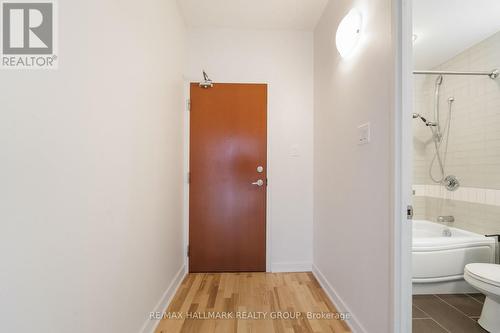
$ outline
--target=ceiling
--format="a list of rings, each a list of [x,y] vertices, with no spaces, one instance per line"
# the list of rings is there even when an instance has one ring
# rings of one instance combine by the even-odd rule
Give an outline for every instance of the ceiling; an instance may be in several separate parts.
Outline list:
[[[243,29],[267,29],[300,30],[312,31],[319,19],[328,1],[329,0],[178,0],[179,6],[188,26],[192,28],[220,28]]]
[[[413,0],[413,16],[414,34],[418,35],[414,45],[415,69],[431,69],[441,64],[470,47],[500,30],[500,0]],[[487,70],[482,67],[476,70]]]

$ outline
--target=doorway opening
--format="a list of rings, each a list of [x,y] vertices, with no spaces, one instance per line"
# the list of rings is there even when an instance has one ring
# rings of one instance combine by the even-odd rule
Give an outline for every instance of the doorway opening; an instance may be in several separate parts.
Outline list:
[[[400,205],[408,204],[408,215],[413,218],[412,223],[400,222],[396,227],[401,249],[399,261],[402,291],[398,292],[404,321],[410,318],[410,324],[401,326],[415,333],[433,331],[497,331],[500,324],[490,313],[498,313],[498,293],[484,288],[477,281],[494,275],[500,269],[498,251],[498,217],[500,213],[500,202],[496,199],[500,189],[498,181],[500,163],[496,160],[498,126],[496,104],[491,102],[499,99],[500,91],[498,81],[500,33],[500,25],[492,13],[498,2],[485,0],[481,7],[471,3],[407,1],[402,11],[401,38],[401,100],[402,110],[398,126],[402,132],[396,135],[402,146],[400,163],[401,171]],[[489,279],[488,286],[498,284],[498,278]],[[449,5],[453,5],[453,12],[449,12]],[[468,17],[464,22],[460,17]]]

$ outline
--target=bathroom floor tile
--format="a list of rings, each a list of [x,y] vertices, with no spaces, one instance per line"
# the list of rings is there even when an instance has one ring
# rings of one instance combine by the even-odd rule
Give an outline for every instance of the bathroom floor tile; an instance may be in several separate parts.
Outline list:
[[[413,306],[412,309],[412,318],[415,319],[421,319],[430,318],[429,315],[424,312],[415,306]]]
[[[479,293],[474,293],[476,294],[467,294],[472,297],[478,301],[482,303],[484,303],[485,297],[484,295]]]
[[[412,332],[415,333],[448,333],[448,331],[443,328],[436,322],[432,319],[413,319],[412,324]]]
[[[442,327],[450,332],[457,333],[482,333],[486,331],[479,326],[476,321],[470,318],[435,295],[419,295],[413,297],[413,304],[426,313]]]
[[[436,296],[465,314],[470,317],[473,316],[480,316],[482,308],[482,304],[470,296],[466,294],[452,294],[450,295],[438,295]]]

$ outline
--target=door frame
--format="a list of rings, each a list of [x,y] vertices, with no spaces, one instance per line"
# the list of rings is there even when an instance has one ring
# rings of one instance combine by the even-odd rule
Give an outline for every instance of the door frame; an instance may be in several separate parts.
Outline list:
[[[185,274],[189,273],[189,259],[188,255],[189,235],[189,193],[190,189],[188,176],[189,172],[190,140],[190,88],[190,84],[198,81],[185,79],[183,84],[184,88],[184,100],[185,104],[183,110],[183,152],[184,156],[183,165],[183,229],[184,261]],[[271,272],[271,225],[272,223],[270,215],[271,205],[270,198],[270,194],[272,190],[272,171],[270,167],[270,110],[268,101],[266,115],[267,121],[266,132],[267,138],[266,142],[267,154],[266,168],[267,172],[266,207],[266,272]],[[266,84],[268,93],[266,94],[269,102],[269,83],[257,82],[223,81],[218,83],[231,83],[238,84],[238,83],[253,84]],[[215,86],[218,82],[214,82]]]
[[[392,18],[393,32],[393,49],[395,68],[393,86],[394,95],[392,148],[393,152],[393,182],[392,191],[393,195],[392,228],[392,304],[391,318],[393,323],[392,332],[412,332],[412,223],[407,218],[407,207],[412,205],[412,181],[413,161],[412,132],[413,94],[413,37],[412,0],[393,0]]]

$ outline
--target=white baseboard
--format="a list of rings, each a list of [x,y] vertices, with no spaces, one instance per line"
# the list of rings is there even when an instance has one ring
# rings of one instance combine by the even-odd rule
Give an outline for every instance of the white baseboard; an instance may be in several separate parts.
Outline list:
[[[271,272],[277,273],[282,272],[311,272],[312,268],[312,264],[308,262],[291,262],[287,263],[272,263],[271,266]]]
[[[168,306],[169,305],[187,273],[186,267],[184,264],[177,273],[167,288],[159,301],[155,307],[151,312],[158,312],[162,313],[167,310]],[[149,313],[148,318],[144,324],[140,332],[143,333],[154,333],[155,330],[160,321],[154,320],[149,319]]]
[[[338,294],[319,269],[314,265],[312,265],[312,271],[314,275],[336,308],[338,312],[343,313],[350,313],[350,318],[347,322],[353,333],[366,333],[367,331],[361,324],[357,319],[353,312],[349,308]]]

